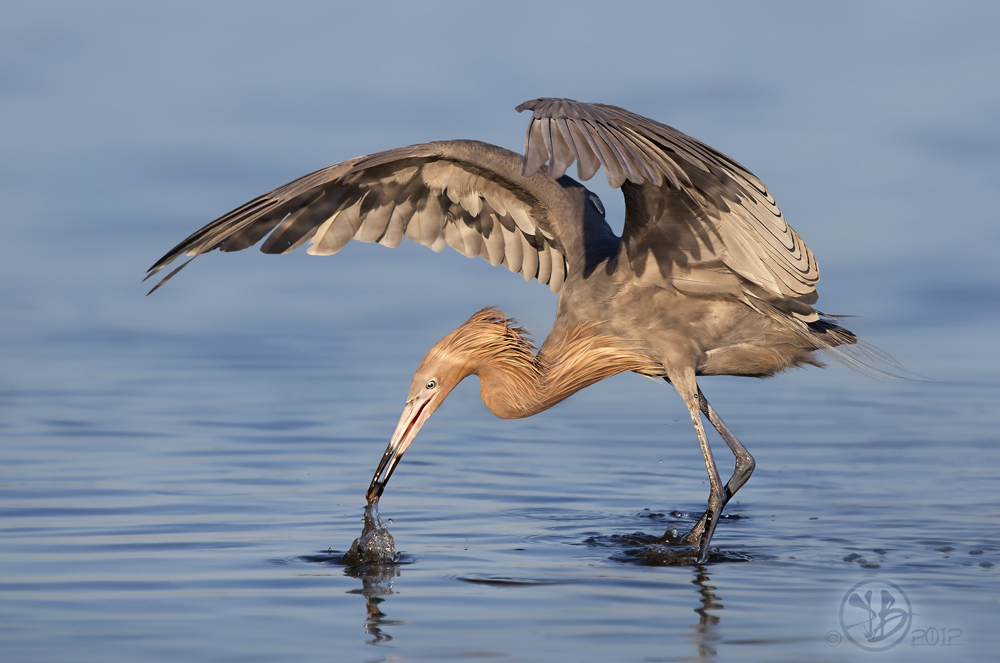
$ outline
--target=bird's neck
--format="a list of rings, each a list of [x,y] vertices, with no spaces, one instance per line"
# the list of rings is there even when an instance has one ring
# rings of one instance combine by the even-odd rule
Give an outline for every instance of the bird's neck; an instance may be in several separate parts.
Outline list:
[[[650,376],[663,370],[644,353],[628,347],[630,343],[614,337],[597,335],[582,327],[569,332],[549,337],[537,355],[518,353],[497,354],[484,360],[474,371],[481,379],[481,399],[496,416],[508,419],[528,417],[551,407],[576,392],[601,380],[626,371],[635,371]]]

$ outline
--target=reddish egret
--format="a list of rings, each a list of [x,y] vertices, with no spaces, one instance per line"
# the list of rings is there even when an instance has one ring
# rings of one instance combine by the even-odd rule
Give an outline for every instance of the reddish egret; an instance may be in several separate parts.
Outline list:
[[[212,250],[241,251],[269,235],[260,250],[285,254],[311,239],[310,254],[335,254],[352,239],[396,247],[406,236],[439,252],[446,246],[548,285],[559,296],[553,329],[537,353],[520,328],[496,308],[483,309],[433,347],[419,364],[400,420],[366,493],[370,502],[379,498],[395,467],[421,427],[462,379],[473,374],[480,378],[482,401],[500,418],[522,418],[541,412],[588,385],[627,370],[673,383],[688,408],[706,464],[711,488],[707,509],[684,539],[704,562],[723,507],[749,478],[756,463],[702,394],[695,376],[728,375],[766,377],[795,366],[820,365],[813,352],[856,342],[853,334],[813,308],[819,272],[811,251],[783,217],[766,187],[750,172],[725,155],[675,129],[613,106],[544,98],[517,107],[533,111],[522,156],[494,145],[466,140],[427,143],[360,157],[309,174],[251,201],[202,228],[171,250],[150,269],[150,277],[182,254],[193,257]],[[623,237],[616,236],[607,224],[600,199],[564,172],[576,160],[579,179],[588,180],[603,165],[610,185],[623,191],[626,207]],[[735,455],[735,472],[724,485],[702,424],[703,413]]]

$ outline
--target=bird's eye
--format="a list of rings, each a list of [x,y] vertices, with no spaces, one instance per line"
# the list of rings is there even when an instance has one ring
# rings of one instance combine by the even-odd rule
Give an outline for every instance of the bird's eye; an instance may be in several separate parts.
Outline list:
[[[437,388],[438,384],[437,379],[433,379],[428,380],[425,385],[425,389],[429,390],[433,390]]]

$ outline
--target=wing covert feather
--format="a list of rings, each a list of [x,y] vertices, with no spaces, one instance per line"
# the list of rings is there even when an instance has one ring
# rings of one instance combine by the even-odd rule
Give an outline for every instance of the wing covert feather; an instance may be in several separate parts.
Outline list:
[[[769,191],[758,178],[727,156],[673,128],[614,106],[581,103],[564,99],[543,98],[523,103],[516,109],[534,111],[526,132],[523,173],[528,176],[548,162],[553,175],[562,174],[576,160],[579,179],[587,180],[603,165],[611,187],[650,189],[641,196],[626,196],[626,201],[642,198],[647,207],[669,208],[672,214],[685,207],[688,216],[681,225],[627,210],[624,239],[630,259],[643,261],[647,254],[679,256],[676,251],[664,251],[650,244],[655,241],[685,243],[677,233],[687,232],[713,238],[700,246],[700,255],[689,254],[680,262],[660,261],[659,270],[669,281],[671,273],[691,279],[691,269],[720,262],[728,269],[775,297],[792,299],[811,296],[820,277],[816,260],[799,235],[787,224]],[[655,198],[686,198],[696,206],[657,205]],[[669,232],[655,231],[655,226],[662,221]]]

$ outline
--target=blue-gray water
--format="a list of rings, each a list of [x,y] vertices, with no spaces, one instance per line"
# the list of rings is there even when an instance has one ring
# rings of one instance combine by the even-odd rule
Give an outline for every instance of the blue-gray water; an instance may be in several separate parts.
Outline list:
[[[445,3],[352,9],[310,3],[171,5],[24,3],[0,21],[0,204],[0,657],[5,661],[433,661],[487,658],[515,661],[799,661],[984,659],[1000,645],[1000,439],[997,327],[1000,315],[996,190],[1000,187],[1000,49],[992,33],[1000,14],[988,4],[721,5],[703,10],[648,3],[612,15],[610,5],[510,6],[502,11]],[[480,403],[475,377],[456,389],[407,453],[379,505],[402,557],[399,566],[361,573],[333,563],[360,532],[365,489],[398,418],[413,370],[428,347],[484,305],[498,305],[543,338],[555,310],[548,289],[448,251],[356,245],[331,258],[237,254],[204,256],[152,298],[137,281],[158,255],[211,218],[299,174],[355,155],[425,140],[468,136],[519,149],[526,119],[511,107],[541,94],[615,103],[679,127],[732,155],[760,176],[821,261],[820,308],[861,315],[846,324],[928,381],[874,380],[834,364],[769,380],[703,379],[704,392],[757,459],[758,470],[730,506],[713,542],[734,560],[697,567],[651,567],[630,562],[627,535],[689,525],[708,495],[704,466],[685,409],[671,387],[629,374],[606,381],[531,419],[501,422]],[[839,615],[852,587],[864,581],[893,582],[910,600],[911,624],[904,642],[884,652],[865,652],[845,638]],[[599,176],[590,182],[620,226],[621,201]],[[716,456],[729,467],[729,454],[715,437]]]

